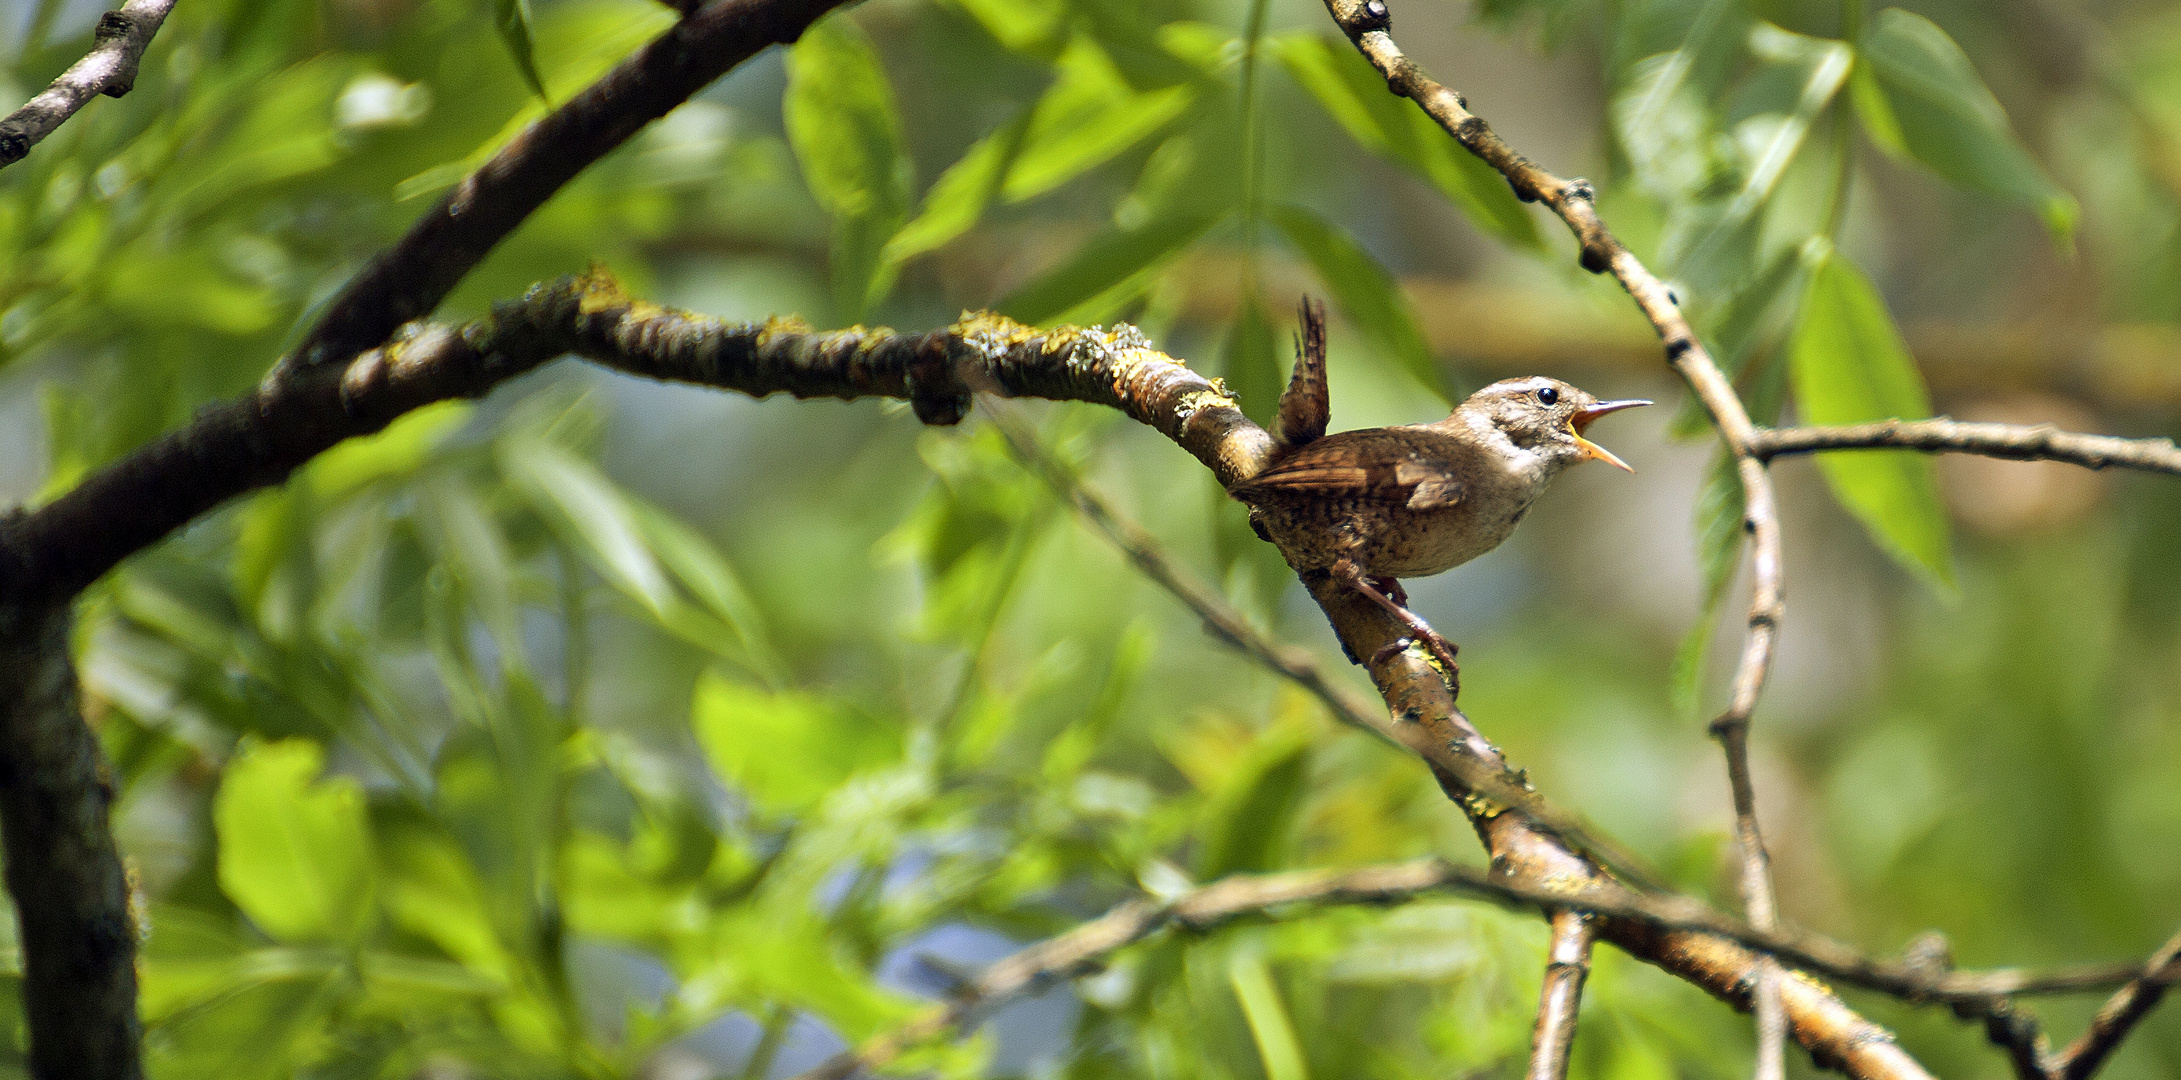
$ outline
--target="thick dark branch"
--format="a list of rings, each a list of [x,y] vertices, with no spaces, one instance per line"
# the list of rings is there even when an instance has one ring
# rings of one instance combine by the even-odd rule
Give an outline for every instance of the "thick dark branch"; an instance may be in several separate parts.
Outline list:
[[[1385,0],[1324,0],[1336,23],[1397,94],[1412,100],[1462,146],[1503,174],[1521,200],[1543,203],[1565,222],[1578,240],[1580,265],[1594,273],[1611,272],[1634,300],[1665,345],[1665,356],[1710,414],[1735,462],[1744,501],[1744,525],[1752,543],[1753,591],[1743,647],[1728,708],[1711,725],[1726,755],[1734,790],[1738,840],[1742,854],[1741,889],[1749,917],[1760,926],[1773,926],[1777,916],[1767,857],[1757,823],[1746,758],[1746,732],[1771,667],[1785,606],[1778,518],[1770,478],[1750,447],[1755,428],[1729,380],[1709,356],[1668,290],[1607,228],[1595,209],[1593,188],[1587,181],[1560,179],[1513,151],[1456,92],[1430,78],[1401,51],[1388,32],[1391,16]],[[1758,1080],[1781,1076],[1780,1044],[1787,1022],[1780,1017],[1770,965],[1758,963]]]
[[[128,882],[110,830],[109,808],[113,795],[94,733],[81,721],[77,677],[69,658],[69,605],[0,607],[0,835],[4,835],[6,883],[17,904],[23,960],[22,996],[30,1038],[30,1075],[41,1079],[136,1080],[142,1075],[134,957],[138,928],[131,912]]]
[[[1943,417],[1918,421],[1888,420],[1848,426],[1757,429],[1751,441],[1751,452],[1762,459],[1813,452],[1861,449],[1897,449],[1975,454],[2009,459],[2058,461],[2096,469],[2118,467],[2181,475],[2181,450],[2168,438],[2136,439],[2067,432],[2048,425],[2022,425],[1957,421]]]
[[[35,146],[98,95],[121,97],[133,88],[142,56],[165,20],[176,0],[129,0],[120,8],[101,15],[94,32],[95,47],[39,94],[0,122],[0,168],[20,160]]]
[[[2142,974],[2118,990],[2097,1013],[2088,1029],[2062,1053],[2050,1071],[2059,1080],[2084,1080],[2093,1075],[2137,1023],[2155,1007],[2174,983],[2181,980],[2181,933],[2177,933],[2152,955]]]
[[[719,0],[686,16],[559,108],[527,128],[420,217],[400,240],[380,253],[334,297],[315,326],[280,367],[337,363],[384,342],[397,327],[431,313],[452,288],[522,221],[578,173],[729,70],[771,44],[794,42],[811,23],[846,0]]]

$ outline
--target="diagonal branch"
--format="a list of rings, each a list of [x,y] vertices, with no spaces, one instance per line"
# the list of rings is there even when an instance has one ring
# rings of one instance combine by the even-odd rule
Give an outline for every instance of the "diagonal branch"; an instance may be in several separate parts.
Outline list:
[[[1827,451],[1894,448],[1933,452],[1954,452],[2023,460],[2052,460],[2094,469],[2125,468],[2181,475],[2181,453],[2170,438],[2133,439],[2062,431],[2050,425],[2022,425],[1957,421],[1942,417],[1920,421],[1888,420],[1856,425],[1757,429],[1751,443],[1751,452],[1764,461],[1778,456]]]
[[[2152,954],[2143,973],[2118,990],[2098,1012],[2087,1030],[2052,1062],[2049,1072],[2055,1080],[2088,1080],[2141,1019],[2155,1007],[2174,983],[2181,980],[2181,933],[2177,933]]]
[[[427,210],[395,244],[382,251],[327,304],[322,317],[277,369],[341,362],[386,340],[400,325],[429,314],[464,276],[531,213],[580,172],[707,85],[769,45],[794,42],[811,23],[846,0],[719,0],[706,6],[683,5],[684,17],[557,109],[524,130]]]
[[[94,27],[94,47],[39,94],[0,121],[0,168],[25,158],[29,151],[97,96],[121,97],[133,89],[141,58],[177,0],[128,0],[121,8],[104,13]]]
[[[1324,0],[1335,21],[1396,94],[1410,99],[1463,146],[1502,174],[1522,200],[1544,203],[1571,228],[1580,244],[1580,265],[1594,273],[1611,272],[1635,301],[1665,345],[1666,358],[1705,406],[1735,462],[1744,502],[1744,526],[1752,541],[1753,591],[1744,644],[1728,708],[1710,727],[1724,749],[1733,791],[1742,868],[1740,887],[1749,918],[1761,928],[1776,925],[1776,909],[1767,854],[1758,825],[1747,757],[1748,727],[1771,666],[1784,607],[1779,525],[1770,479],[1751,446],[1755,429],[1739,397],[1680,312],[1673,294],[1612,234],[1597,214],[1591,184],[1556,177],[1515,152],[1481,117],[1469,112],[1461,95],[1430,78],[1401,51],[1388,32],[1391,16],[1384,0]],[[1781,1049],[1788,1022],[1781,1014],[1776,969],[1760,958],[1757,973],[1758,1080],[1782,1077]]]

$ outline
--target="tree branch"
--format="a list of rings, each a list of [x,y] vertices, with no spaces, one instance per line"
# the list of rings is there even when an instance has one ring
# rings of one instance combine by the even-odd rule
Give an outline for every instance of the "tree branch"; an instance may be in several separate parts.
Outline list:
[[[58,604],[0,607],[0,840],[4,840],[6,881],[18,911],[23,965],[22,998],[30,1039],[29,1073],[39,1079],[138,1080],[142,1076],[134,952],[139,929],[131,910],[128,881],[110,829],[109,808],[113,795],[96,736],[81,720],[77,675],[69,659],[70,607]]]
[[[1805,963],[1788,935],[1766,932],[1716,912],[1688,897],[1650,897],[1613,885],[1581,887],[1513,880],[1500,873],[1429,858],[1410,862],[1345,870],[1312,870],[1266,875],[1234,875],[1161,903],[1139,898],[1124,902],[1105,915],[1000,960],[958,989],[947,1004],[800,1074],[793,1080],[844,1080],[862,1070],[879,1069],[921,1043],[969,1023],[1014,1000],[1098,971],[1105,957],[1171,926],[1202,933],[1247,917],[1281,918],[1275,909],[1291,905],[1394,904],[1441,892],[1484,899],[1514,910],[1559,916],[1577,910],[1642,925],[1661,935],[1692,931],[1760,945]],[[1927,968],[1918,978],[1970,986],[2020,980],[2020,976],[1970,973],[1932,975]],[[1588,954],[1574,935],[1555,932],[1557,964],[1560,943]]]
[[[685,17],[551,113],[529,126],[426,211],[399,241],[378,255],[328,303],[317,323],[275,370],[340,362],[381,343],[401,325],[429,314],[458,282],[531,213],[581,171],[714,80],[769,45],[794,42],[811,23],[846,0],[719,0],[701,8],[684,7]]]
[[[1513,151],[1482,118],[1469,112],[1461,95],[1430,78],[1400,50],[1388,31],[1391,16],[1385,0],[1324,0],[1336,23],[1397,94],[1412,100],[1462,146],[1500,172],[1523,201],[1542,202],[1566,223],[1579,242],[1579,262],[1593,273],[1612,272],[1665,343],[1665,356],[1707,409],[1734,461],[1744,501],[1744,526],[1752,542],[1753,590],[1744,643],[1728,708],[1710,725],[1726,756],[1733,791],[1742,868],[1740,886],[1748,916],[1761,928],[1776,925],[1776,910],[1768,858],[1757,822],[1747,760],[1747,730],[1771,667],[1784,606],[1779,524],[1769,475],[1751,447],[1755,428],[1732,385],[1703,347],[1669,290],[1609,231],[1596,212],[1593,189],[1587,181],[1560,179]],[[1757,971],[1758,1080],[1772,1080],[1784,1074],[1780,1050],[1788,1022],[1780,1016],[1775,972],[1761,959]]]
[[[1551,940],[1532,1041],[1532,1054],[1527,1075],[1528,1080],[1565,1080],[1578,1016],[1583,986],[1590,969],[1592,947],[1597,934],[1591,914],[1566,908],[1550,912]]]
[[[2048,1071],[2056,1080],[2088,1080],[2140,1021],[2158,1004],[2172,984],[2181,980],[2181,933],[2177,933],[2152,954],[2143,973],[2118,990],[2098,1012],[2085,1032],[2060,1054]]]
[[[1964,453],[2011,459],[2060,461],[2096,470],[2118,467],[2181,475],[2181,452],[2170,438],[2129,439],[2112,436],[2066,432],[2049,425],[2021,425],[1956,421],[1942,417],[1919,421],[1887,420],[1858,425],[1756,429],[1750,451],[1763,460],[1785,455],[1852,449],[1904,449],[1938,453]]]
[[[98,95],[120,98],[133,88],[141,58],[174,5],[175,0],[129,0],[120,8],[102,14],[94,30],[94,47],[38,95],[0,121],[0,168],[25,158],[32,147],[52,133]]]

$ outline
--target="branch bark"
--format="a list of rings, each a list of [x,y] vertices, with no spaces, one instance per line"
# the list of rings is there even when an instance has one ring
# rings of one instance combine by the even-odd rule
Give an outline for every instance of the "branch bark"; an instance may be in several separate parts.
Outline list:
[[[1764,461],[1783,455],[1858,449],[1905,449],[1936,453],[1964,453],[2019,460],[2049,460],[2079,465],[2090,469],[2127,468],[2181,476],[2181,452],[2169,438],[2133,439],[2062,431],[2053,426],[1963,422],[1943,417],[1917,421],[1889,420],[1846,426],[1757,429],[1751,441],[1751,452]]]
[[[1728,707],[1710,726],[1723,748],[1732,785],[1742,866],[1740,885],[1749,919],[1764,929],[1776,924],[1776,908],[1767,855],[1757,821],[1747,759],[1747,731],[1771,667],[1785,605],[1779,524],[1770,477],[1751,447],[1755,428],[1731,383],[1707,353],[1671,293],[1610,231],[1596,212],[1594,191],[1588,181],[1559,179],[1514,151],[1482,118],[1470,112],[1462,95],[1430,78],[1400,50],[1389,33],[1391,17],[1385,0],[1325,0],[1327,9],[1349,40],[1385,79],[1391,92],[1412,100],[1462,146],[1501,173],[1523,201],[1543,203],[1564,221],[1578,240],[1580,265],[1594,273],[1610,272],[1634,300],[1665,345],[1665,356],[1706,408],[1735,464],[1744,502],[1744,527],[1751,540],[1753,589],[1744,643]],[[1777,972],[1761,957],[1756,964],[1757,1080],[1774,1080],[1783,1075],[1781,1047],[1790,1020],[1781,1016]]]
[[[0,840],[4,840],[6,881],[18,911],[23,962],[23,1002],[30,1038],[29,1071],[37,1079],[138,1080],[142,1075],[134,952],[139,929],[131,911],[129,885],[108,823],[112,792],[96,737],[80,718],[77,677],[69,658],[70,608],[65,604],[0,607]]]
[[[141,58],[174,5],[175,0],[129,0],[123,6],[102,15],[94,29],[94,47],[37,96],[0,121],[0,168],[15,163],[98,95],[120,98],[133,88]]]
[[[1527,1075],[1528,1080],[1565,1080],[1584,985],[1590,969],[1592,947],[1597,933],[1590,913],[1571,909],[1559,909],[1549,915],[1551,939],[1532,1040],[1533,1047]]]

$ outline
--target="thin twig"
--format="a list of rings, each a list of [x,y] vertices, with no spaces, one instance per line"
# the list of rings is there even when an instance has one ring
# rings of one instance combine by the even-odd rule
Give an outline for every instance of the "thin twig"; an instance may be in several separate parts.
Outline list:
[[[2146,964],[2144,973],[2118,990],[2097,1013],[2087,1030],[2063,1051],[2049,1070],[2057,1080],[2087,1080],[2104,1062],[2140,1020],[2156,1006],[2174,983],[2181,980],[2181,933],[2177,933],[2157,950]]]
[[[94,27],[94,47],[39,94],[0,121],[0,168],[20,160],[34,147],[97,96],[121,97],[133,89],[142,56],[177,0],[129,0],[121,8],[104,13]]]
[[[2066,432],[2051,426],[1956,421],[1942,417],[1920,421],[1888,420],[1849,426],[1757,429],[1751,444],[1752,453],[1765,460],[1784,455],[1855,449],[1898,449],[1975,454],[2010,459],[2059,461],[2093,469],[2126,468],[2181,475],[2181,452],[2170,438],[2130,439],[2112,436]]]
[[[1762,931],[1686,897],[1642,895],[1616,886],[1568,887],[1511,880],[1491,871],[1431,859],[1346,870],[1312,870],[1225,878],[1161,903],[1138,898],[1124,902],[1105,915],[1008,956],[956,988],[945,1005],[799,1075],[793,1080],[842,1080],[860,1070],[880,1068],[917,1045],[973,1021],[1018,998],[1097,971],[1106,956],[1172,925],[1200,933],[1244,917],[1281,917],[1272,910],[1289,905],[1396,904],[1434,893],[1453,893],[1491,901],[1514,910],[1545,913],[1556,918],[1554,961],[1580,966],[1589,951],[1583,935],[1557,933],[1563,914],[1582,912],[1640,922],[1661,932],[1696,930],[1774,950],[1816,970],[1784,935]],[[1937,975],[1938,982],[1975,986],[1995,984],[1994,973]]]
[[[1533,1034],[1528,1080],[1565,1080],[1584,984],[1590,969],[1591,954],[1596,935],[1593,917],[1585,912],[1562,908],[1550,914],[1551,942]]]
[[[1744,644],[1728,708],[1710,726],[1727,756],[1742,856],[1741,890],[1751,921],[1766,928],[1777,922],[1772,883],[1748,776],[1747,729],[1771,667],[1784,606],[1779,526],[1771,484],[1763,463],[1752,451],[1753,424],[1730,382],[1707,353],[1667,288],[1610,231],[1596,213],[1593,188],[1586,181],[1560,179],[1520,156],[1467,107],[1461,95],[1428,77],[1394,42],[1388,31],[1391,16],[1384,0],[1324,0],[1335,21],[1396,94],[1409,98],[1463,146],[1505,176],[1520,199],[1544,203],[1571,228],[1579,243],[1581,266],[1595,273],[1611,272],[1635,301],[1665,345],[1666,357],[1707,409],[1735,463],[1744,498],[1744,526],[1752,541],[1753,591]],[[1776,980],[1760,966],[1757,1000],[1759,1042],[1756,1077],[1767,1080],[1783,1075],[1781,1052],[1787,1025],[1779,1010]]]

